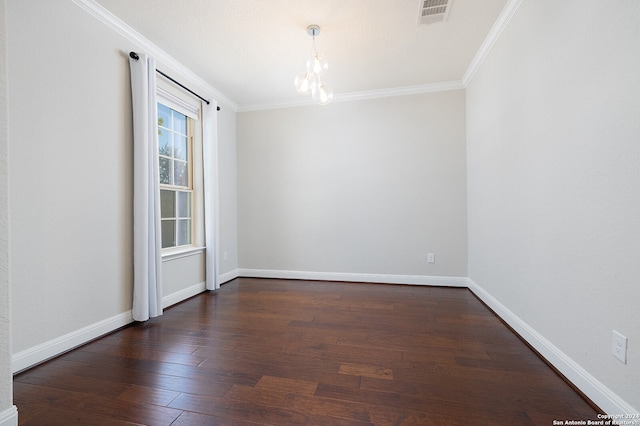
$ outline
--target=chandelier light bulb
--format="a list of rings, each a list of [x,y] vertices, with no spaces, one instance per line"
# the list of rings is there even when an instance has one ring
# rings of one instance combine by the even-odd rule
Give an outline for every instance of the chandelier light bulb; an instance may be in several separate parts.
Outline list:
[[[318,104],[323,105],[330,103],[333,98],[333,90],[331,86],[318,80],[317,84],[313,85],[311,92],[313,98]]]
[[[297,75],[294,82],[297,92],[303,95],[309,94],[311,90],[311,84],[312,82],[311,73],[308,71],[301,73]]]
[[[308,60],[306,64],[307,70],[317,75],[321,75],[328,70],[328,63],[323,56],[318,54],[314,51],[313,57]]]

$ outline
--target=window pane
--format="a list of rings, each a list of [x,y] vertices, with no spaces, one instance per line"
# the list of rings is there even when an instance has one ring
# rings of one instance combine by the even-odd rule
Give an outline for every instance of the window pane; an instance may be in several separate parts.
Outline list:
[[[186,219],[184,220],[178,220],[177,227],[177,245],[185,245],[191,243],[191,219]]]
[[[171,247],[175,246],[175,224],[176,226],[175,220],[163,220],[161,223],[162,245],[162,248]]]
[[[158,151],[160,155],[169,157],[172,156],[171,143],[171,137],[172,133],[168,130],[159,128],[158,131]]]
[[[159,164],[160,184],[172,184],[172,162],[174,161],[167,158],[159,157]]]
[[[175,200],[175,192],[168,190],[160,190],[161,206],[161,218],[172,218],[176,217]]]
[[[177,213],[178,211],[177,217],[182,218],[191,218],[191,193],[187,192],[177,192]]]
[[[174,180],[173,184],[176,186],[188,187],[189,183],[188,176],[188,166],[186,162],[175,160],[174,163]]]
[[[187,131],[186,130],[187,117],[186,116],[175,111],[173,111],[173,129],[177,132],[186,135]]]
[[[176,134],[174,134],[174,152],[173,156],[177,159],[186,160],[188,152],[187,143],[187,137]]]
[[[164,105],[158,103],[157,105],[158,121],[158,125],[168,128],[172,128],[171,117],[171,109]]]
[[[158,148],[161,190],[161,216],[162,248],[188,245],[192,243],[192,210],[193,196],[191,192],[186,190],[191,186],[190,167],[190,157],[189,118],[159,103],[158,108]]]

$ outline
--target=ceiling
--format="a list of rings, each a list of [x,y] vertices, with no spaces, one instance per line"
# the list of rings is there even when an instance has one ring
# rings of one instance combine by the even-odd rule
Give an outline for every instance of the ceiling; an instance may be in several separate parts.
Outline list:
[[[306,32],[307,25],[318,24],[322,32],[316,38],[317,49],[329,61],[329,69],[324,80],[333,86],[337,99],[342,95],[449,82],[460,81],[508,0],[453,0],[447,22],[418,25],[418,16],[423,0],[95,0],[101,5],[203,79],[243,109],[294,102],[304,97],[296,92],[293,83],[294,77],[305,69],[305,63],[312,50],[312,39]]]

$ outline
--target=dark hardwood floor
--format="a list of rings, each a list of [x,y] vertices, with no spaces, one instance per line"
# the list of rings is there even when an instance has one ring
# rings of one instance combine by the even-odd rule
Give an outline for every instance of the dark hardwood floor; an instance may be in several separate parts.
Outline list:
[[[231,281],[215,292],[207,292],[168,309],[162,317],[129,326],[14,377],[14,398],[22,425],[369,425],[553,425],[553,421],[596,419],[597,412],[466,289],[414,286],[254,279],[242,278]]]

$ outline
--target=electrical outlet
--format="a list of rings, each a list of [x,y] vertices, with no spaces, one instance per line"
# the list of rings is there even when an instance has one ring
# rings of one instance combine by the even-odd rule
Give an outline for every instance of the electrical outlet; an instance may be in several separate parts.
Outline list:
[[[433,253],[428,253],[427,258],[427,262],[430,263],[435,263],[435,254]]]
[[[224,261],[228,261],[228,253],[225,251],[223,254],[223,259]]]
[[[619,359],[622,362],[626,364],[627,347],[627,343],[628,339],[624,336],[617,332],[618,331],[613,330],[612,335],[612,355]]]

